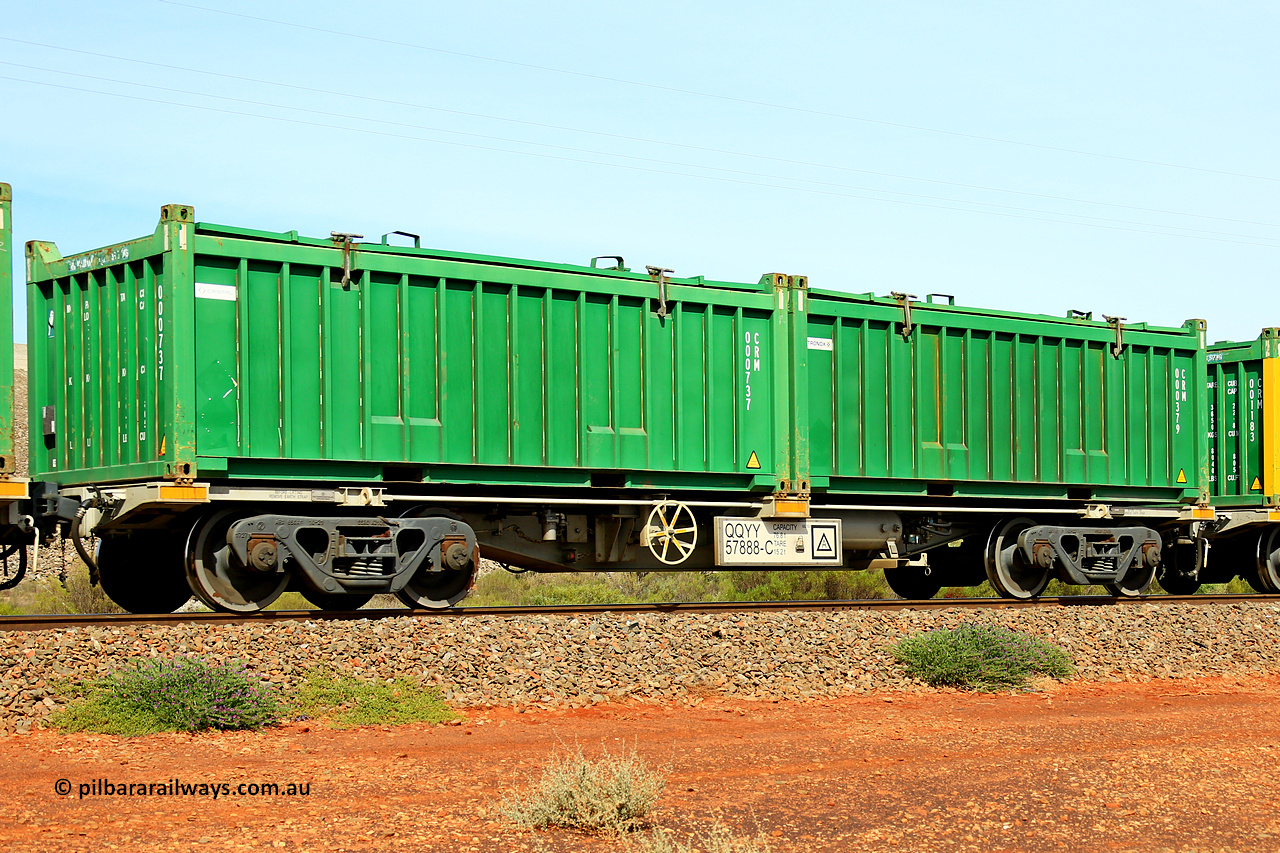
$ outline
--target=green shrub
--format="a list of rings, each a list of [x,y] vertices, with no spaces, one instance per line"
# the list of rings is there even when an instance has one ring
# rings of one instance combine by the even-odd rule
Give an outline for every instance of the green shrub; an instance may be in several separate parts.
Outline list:
[[[317,608],[299,592],[289,591],[283,593],[264,609],[268,611],[284,611],[313,610]]]
[[[129,702],[111,694],[95,691],[51,715],[47,720],[49,724],[64,731],[73,732],[87,731],[124,736],[139,736],[171,730],[152,709],[138,707]]]
[[[256,729],[278,723],[282,712],[273,687],[250,673],[241,665],[210,664],[195,658],[184,658],[172,661],[150,661],[86,686],[67,708],[49,717],[50,724],[67,731],[96,731],[109,734],[136,735],[165,731],[184,731]]]
[[[38,579],[29,577],[12,589],[0,592],[0,599],[6,607],[18,613],[80,614],[87,613],[124,613],[123,609],[106,596],[101,587],[90,583],[88,569],[77,560],[66,571],[61,577],[49,577]]]
[[[325,668],[308,672],[291,705],[290,712],[299,715],[326,717],[339,728],[366,725],[396,725],[418,722],[438,723],[457,718],[458,714],[446,705],[439,691],[404,677],[390,682],[369,682],[337,674]]]
[[[726,571],[732,591],[728,600],[743,601],[776,601],[886,599],[894,597],[881,572],[841,570],[815,571]]]
[[[515,824],[528,828],[561,827],[596,833],[618,834],[642,828],[646,816],[665,786],[664,777],[632,751],[613,756],[607,752],[594,760],[586,758],[580,748],[572,755],[555,755],[537,783],[526,793],[508,796],[498,807],[500,813]]]
[[[851,571],[784,571],[634,572],[598,573],[510,573],[502,571],[487,572],[478,579],[475,591],[461,604],[465,607],[690,602],[708,601],[877,599],[892,598],[881,572]]]
[[[894,656],[905,665],[907,674],[934,686],[945,686],[987,691],[1023,687],[1032,676],[1045,676],[1060,679],[1070,678],[1074,671],[1073,663],[1064,652],[1039,638],[995,626],[962,625],[954,629],[932,631],[900,641],[893,649]]]
[[[475,591],[461,603],[465,607],[603,604],[725,600],[730,597],[729,573],[707,572],[515,573],[498,570],[485,573],[478,578]]]

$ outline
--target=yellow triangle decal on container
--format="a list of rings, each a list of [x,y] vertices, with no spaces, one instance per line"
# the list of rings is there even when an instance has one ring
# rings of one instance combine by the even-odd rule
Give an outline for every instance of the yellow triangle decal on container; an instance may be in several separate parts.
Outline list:
[[[761,465],[760,461],[755,451],[752,451],[746,466],[747,469],[760,469]]]
[[[1184,484],[1188,482],[1185,473],[1185,469],[1180,469],[1176,479],[1176,483],[1180,484]]]
[[[1250,490],[1260,491],[1262,489],[1262,485],[1259,477],[1256,477],[1250,487]]]

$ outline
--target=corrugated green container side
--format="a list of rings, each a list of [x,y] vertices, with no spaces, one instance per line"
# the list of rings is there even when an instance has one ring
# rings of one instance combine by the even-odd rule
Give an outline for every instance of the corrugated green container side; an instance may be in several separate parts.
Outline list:
[[[1203,324],[1193,320],[1181,329],[1152,329],[1140,324],[1124,327],[1122,357],[1113,358],[1114,329],[1099,322],[1001,313],[926,303],[912,304],[912,334],[904,338],[904,308],[890,299],[812,291],[807,317],[811,472],[814,486],[835,493],[886,493],[1099,499],[1200,500],[1207,496],[1207,472],[1203,464],[1206,415]]]
[[[1280,443],[1276,440],[1280,430],[1280,328],[1267,328],[1256,340],[1249,342],[1218,342],[1209,347],[1207,385],[1210,403],[1208,432],[1211,488],[1214,504],[1224,506],[1280,506],[1280,461],[1276,458]]]
[[[11,188],[9,184],[0,183],[0,473],[11,474],[16,471],[16,462],[14,440],[15,411],[14,388],[14,350],[12,269],[13,257],[12,253]]]
[[[189,265],[193,231],[190,208],[167,208],[154,235],[65,259],[52,243],[28,243],[28,348],[31,476],[67,483],[156,478],[195,470],[195,451],[189,413],[195,411],[190,356],[194,350],[190,318],[191,304]],[[53,435],[46,435],[45,407],[51,408]]]
[[[331,480],[423,479],[427,482],[652,486],[662,488],[772,488],[789,467],[785,397],[787,318],[771,282],[753,285],[674,279],[668,288],[669,317],[658,316],[657,286],[647,275],[360,244],[353,255],[354,276],[343,285],[343,249],[333,241],[190,223],[190,210],[171,206],[153,237],[63,261],[49,244],[36,244],[32,315],[50,320],[48,329],[31,330],[45,369],[33,379],[33,402],[52,402],[64,416],[54,447],[33,455],[33,466],[66,483],[171,475]]]

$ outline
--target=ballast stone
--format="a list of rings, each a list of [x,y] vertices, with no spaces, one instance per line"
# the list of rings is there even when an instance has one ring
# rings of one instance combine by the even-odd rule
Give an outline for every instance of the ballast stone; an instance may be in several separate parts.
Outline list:
[[[55,687],[63,682],[99,678],[150,658],[197,654],[210,662],[239,662],[288,691],[298,684],[310,668],[323,666],[364,679],[408,677],[439,686],[454,706],[578,707],[612,701],[695,703],[710,695],[752,700],[805,699],[888,690],[926,690],[902,674],[889,649],[893,642],[922,632],[966,623],[1018,629],[1053,642],[1071,654],[1083,680],[1106,681],[1280,673],[1280,647],[1273,642],[1280,620],[1279,604],[1251,602],[1225,605],[1148,604],[1109,608],[971,609],[816,612],[766,612],[724,615],[690,614],[477,617],[443,620],[407,617],[371,622],[303,622],[266,624],[94,627],[32,632],[0,632],[0,731],[23,731],[65,703]]]

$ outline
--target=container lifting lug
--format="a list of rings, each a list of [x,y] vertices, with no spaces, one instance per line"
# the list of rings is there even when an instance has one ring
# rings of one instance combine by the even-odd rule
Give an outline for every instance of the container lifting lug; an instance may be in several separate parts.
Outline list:
[[[1115,343],[1112,349],[1112,354],[1114,358],[1119,359],[1123,353],[1122,322],[1128,318],[1104,315],[1103,316],[1106,322],[1114,328],[1115,332]]]
[[[346,289],[350,284],[352,270],[353,240],[364,239],[362,234],[339,232],[333,231],[330,237],[336,242],[341,242],[342,253],[342,274],[341,285]]]
[[[591,258],[590,268],[623,271],[627,271],[624,258],[619,255],[604,255]],[[602,267],[598,265],[598,262],[604,260],[612,260],[616,262],[612,267]]]
[[[910,337],[913,326],[911,315],[911,301],[917,299],[915,295],[902,292],[891,292],[891,297],[898,301],[903,310],[904,316],[903,328],[901,333],[904,339]]]
[[[398,235],[410,238],[414,241],[414,249],[421,249],[421,236],[414,233],[401,230],[393,230],[382,235],[381,240],[381,244],[385,246],[389,246],[389,239],[391,235]],[[351,235],[350,236],[358,237],[362,235]],[[347,235],[334,235],[337,236],[349,236]]]
[[[664,319],[668,316],[666,287],[667,285],[666,274],[672,273],[673,269],[668,269],[647,265],[646,268],[649,275],[655,279],[658,285],[658,297],[659,307],[657,313],[660,319]]]

